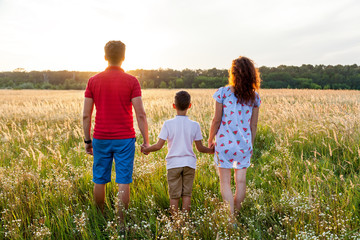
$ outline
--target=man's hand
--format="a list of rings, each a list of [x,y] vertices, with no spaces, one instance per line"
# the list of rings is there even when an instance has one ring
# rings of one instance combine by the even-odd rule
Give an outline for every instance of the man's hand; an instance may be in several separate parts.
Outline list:
[[[88,144],[85,144],[85,150],[87,154],[93,155],[93,150],[92,143]]]
[[[146,155],[147,155],[149,154],[150,153],[145,150],[149,147],[149,144],[142,144],[141,147],[141,152]]]

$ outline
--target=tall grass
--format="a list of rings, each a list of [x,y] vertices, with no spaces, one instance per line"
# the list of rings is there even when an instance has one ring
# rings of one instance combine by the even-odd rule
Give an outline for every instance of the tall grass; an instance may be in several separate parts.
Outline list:
[[[228,211],[221,199],[219,180],[210,155],[197,153],[198,163],[193,191],[192,210],[189,216],[181,214],[172,220],[168,211],[169,200],[167,190],[165,157],[167,152],[166,148],[146,156],[141,154],[138,147],[135,155],[134,181],[131,186],[131,203],[127,213],[125,230],[119,227],[115,211],[117,187],[114,181],[108,184],[106,192],[107,198],[104,217],[98,213],[92,199],[92,158],[84,153],[82,139],[81,118],[83,91],[22,91],[2,90],[0,97],[0,239],[116,239],[120,238],[137,239],[349,239],[359,239],[360,184],[359,178],[360,162],[360,91],[261,90],[260,94],[262,98],[259,126],[252,163],[247,175],[247,195],[241,212],[237,217],[237,228],[228,223]],[[175,116],[172,104],[175,90],[144,90],[143,97],[150,127],[150,141],[155,142],[164,121]],[[190,118],[200,123],[205,142],[207,140],[214,102],[211,97],[213,90],[192,90],[192,107],[189,112]]]

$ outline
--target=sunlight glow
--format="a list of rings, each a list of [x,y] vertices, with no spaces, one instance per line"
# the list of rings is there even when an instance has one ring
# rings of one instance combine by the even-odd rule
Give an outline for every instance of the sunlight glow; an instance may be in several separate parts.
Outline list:
[[[278,1],[237,1],[233,0],[221,1],[174,1],[158,0],[152,1],[80,0],[76,1],[10,0],[0,0],[0,26],[2,37],[0,37],[0,71],[12,70],[19,67],[28,70],[62,70],[101,71],[106,67],[103,48],[108,40],[121,40],[127,45],[126,58],[123,66],[125,70],[168,68],[178,69],[191,68],[191,69],[228,68],[232,60],[240,55],[250,56],[260,66],[295,65],[308,64],[352,64],[360,62],[360,49],[358,45],[359,36],[354,29],[360,29],[360,3],[349,0],[339,1],[312,0]]]

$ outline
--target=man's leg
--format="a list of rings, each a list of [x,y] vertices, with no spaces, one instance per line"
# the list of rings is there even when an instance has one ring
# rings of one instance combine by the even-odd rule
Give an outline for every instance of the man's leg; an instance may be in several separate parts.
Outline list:
[[[118,210],[118,215],[120,219],[120,223],[124,223],[125,214],[125,210],[128,209],[129,204],[130,200],[130,183],[132,183],[133,166],[134,162],[135,146],[135,138],[131,138],[129,139],[120,139],[112,141],[112,149],[114,152],[115,163],[116,177],[116,183],[118,183],[119,193],[118,191],[119,206],[117,206]]]
[[[130,184],[118,184],[119,190],[118,195],[119,201],[118,212],[120,219],[121,222],[125,221],[124,220],[124,211],[129,208],[128,207],[130,199]]]
[[[104,210],[105,192],[105,184],[96,184],[95,182],[94,189],[94,199],[97,206],[101,211],[103,214]]]
[[[93,152],[94,156],[93,171],[94,193],[94,200],[97,206],[101,210],[102,214],[104,212],[105,192],[105,184],[111,181],[111,170],[112,166],[113,156],[110,150],[110,145],[109,140],[100,140],[93,138]]]

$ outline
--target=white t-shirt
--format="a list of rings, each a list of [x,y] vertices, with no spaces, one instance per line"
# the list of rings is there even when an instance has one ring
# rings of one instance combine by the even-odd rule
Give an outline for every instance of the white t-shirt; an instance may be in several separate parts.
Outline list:
[[[168,153],[166,157],[167,163],[167,169],[187,166],[196,169],[196,157],[193,151],[193,141],[202,140],[202,136],[199,123],[191,120],[186,116],[176,116],[175,118],[165,121],[158,138],[168,141]]]

